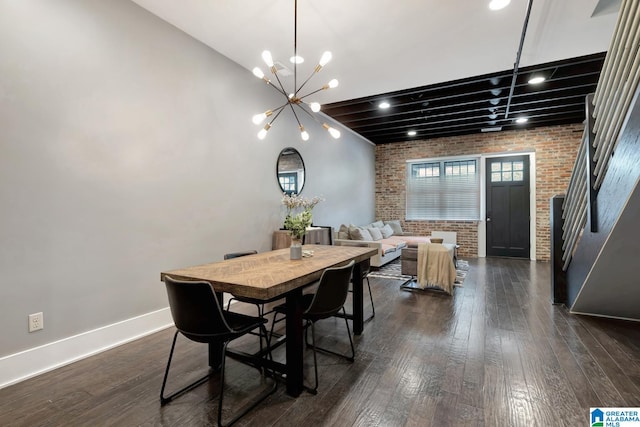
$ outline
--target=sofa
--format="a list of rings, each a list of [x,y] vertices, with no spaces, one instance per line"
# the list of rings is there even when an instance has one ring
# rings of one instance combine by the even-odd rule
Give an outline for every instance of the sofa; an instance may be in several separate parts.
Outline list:
[[[403,231],[399,220],[392,221],[378,221],[368,224],[359,226],[342,224],[334,237],[334,244],[345,246],[365,246],[378,249],[377,255],[371,258],[371,267],[380,267],[401,256],[402,249],[412,246],[416,247],[420,243],[429,243],[431,239],[427,236],[418,236],[412,235]]]

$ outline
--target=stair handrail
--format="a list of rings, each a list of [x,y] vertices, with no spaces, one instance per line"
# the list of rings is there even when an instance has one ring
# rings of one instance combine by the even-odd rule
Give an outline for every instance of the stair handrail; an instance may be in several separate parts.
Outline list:
[[[573,254],[589,220],[591,232],[597,232],[597,193],[606,175],[610,159],[615,151],[621,130],[640,80],[640,0],[623,0],[612,40],[604,62],[602,71],[594,94],[587,96],[585,128],[562,208],[563,228],[562,237],[563,241],[562,250],[563,270],[567,270]]]

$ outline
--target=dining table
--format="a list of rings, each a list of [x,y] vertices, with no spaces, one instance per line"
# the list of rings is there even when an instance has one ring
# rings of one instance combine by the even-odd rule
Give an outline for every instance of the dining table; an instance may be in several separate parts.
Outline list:
[[[304,288],[318,281],[326,268],[343,266],[353,260],[355,262],[352,280],[353,291],[351,312],[346,316],[353,321],[353,330],[355,335],[362,334],[364,326],[362,273],[367,261],[377,253],[377,249],[365,247],[319,245],[303,245],[303,259],[291,260],[289,248],[275,250],[237,258],[161,272],[161,281],[167,276],[180,280],[190,280],[205,281],[211,284],[218,297],[218,302],[222,304],[222,293],[228,293],[237,296],[267,301],[279,296],[285,298],[286,310],[285,333],[286,337],[285,364],[262,359],[262,363],[280,373],[286,382],[287,394],[296,397],[304,390],[303,381],[303,361],[304,353],[303,338],[304,328],[302,316],[303,310],[303,292]],[[209,343],[209,366],[218,370],[221,364],[222,346]]]

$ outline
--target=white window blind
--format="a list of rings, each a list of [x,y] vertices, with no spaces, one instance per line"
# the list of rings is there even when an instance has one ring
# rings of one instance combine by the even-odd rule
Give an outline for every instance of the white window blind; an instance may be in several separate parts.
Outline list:
[[[407,194],[406,219],[411,220],[478,220],[480,216],[480,187],[479,162],[477,158],[468,159],[451,159],[416,161],[407,163]]]

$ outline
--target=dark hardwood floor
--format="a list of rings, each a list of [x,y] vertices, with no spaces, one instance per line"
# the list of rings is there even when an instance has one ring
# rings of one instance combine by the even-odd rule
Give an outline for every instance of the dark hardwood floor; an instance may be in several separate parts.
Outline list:
[[[356,361],[351,364],[334,356],[319,354],[320,386],[316,396],[305,393],[295,399],[286,395],[283,386],[236,425],[255,426],[566,426],[587,426],[590,406],[640,406],[640,329],[637,323],[570,315],[564,307],[550,305],[549,264],[505,259],[473,259],[463,287],[456,288],[453,298],[437,293],[414,293],[399,290],[400,281],[371,278],[377,317],[366,323],[363,335],[355,338]],[[161,408],[159,401],[159,391],[174,329],[169,329],[40,376],[0,390],[0,426],[125,426],[148,425],[187,426],[216,425],[218,377]],[[180,338],[174,358],[175,367],[168,388],[174,387],[206,370],[206,347]],[[257,371],[229,359],[227,366],[225,402],[233,407],[264,385]],[[343,319],[331,319],[317,324],[322,345],[346,351],[348,343]],[[312,352],[306,352],[305,371],[309,382],[313,380]],[[258,345],[255,336],[231,345],[244,347]],[[273,355],[282,360],[283,347]]]

